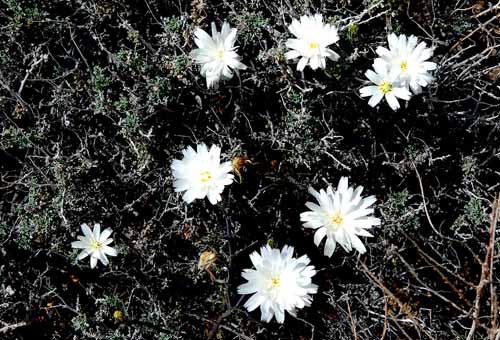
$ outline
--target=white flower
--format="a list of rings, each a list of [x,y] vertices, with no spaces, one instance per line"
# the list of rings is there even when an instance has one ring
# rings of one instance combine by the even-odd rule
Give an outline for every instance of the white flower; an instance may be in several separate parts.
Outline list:
[[[398,74],[395,70],[390,71],[387,66],[389,65],[378,57],[373,64],[375,71],[368,70],[365,74],[368,79],[375,84],[361,88],[359,94],[363,97],[371,96],[368,104],[374,108],[384,97],[391,108],[395,111],[400,107],[397,97],[406,100],[410,100],[411,94],[406,88],[398,79]]]
[[[294,19],[287,29],[298,39],[287,39],[286,46],[292,50],[286,53],[286,59],[293,59],[301,57],[297,65],[297,70],[302,71],[308,63],[314,71],[319,67],[324,69],[326,65],[326,57],[334,61],[338,60],[340,56],[335,52],[328,48],[328,46],[338,41],[339,37],[335,26],[323,23],[323,19],[321,15],[317,14],[313,16],[301,16],[300,21]]]
[[[222,200],[221,194],[224,190],[224,186],[231,184],[234,177],[230,172],[232,171],[232,165],[229,161],[221,164],[220,159],[221,148],[213,144],[209,151],[204,143],[197,145],[196,151],[190,146],[182,151],[184,158],[181,160],[174,160],[171,165],[171,168],[174,179],[174,187],[176,192],[180,192],[185,191],[182,197],[188,204],[197,199],[201,199],[208,197],[210,203],[215,204]]]
[[[376,51],[383,61],[389,64],[389,68],[397,73],[404,86],[411,88],[414,94],[420,93],[423,87],[427,86],[434,78],[428,72],[437,69],[437,64],[432,62],[426,61],[433,56],[433,50],[427,47],[425,42],[418,43],[417,37],[413,36],[408,37],[402,33],[399,37],[393,33],[388,36],[389,49],[379,46]]]
[[[310,305],[312,301],[312,294],[317,293],[318,286],[312,283],[311,279],[316,273],[314,266],[308,266],[310,259],[305,255],[299,258],[293,258],[294,248],[285,245],[281,251],[278,249],[273,249],[268,245],[261,247],[260,254],[256,251],[249,255],[255,269],[244,269],[241,276],[249,282],[243,284],[238,287],[238,294],[254,294],[246,301],[245,306],[249,312],[254,310],[260,306],[262,321],[269,322],[275,316],[278,323],[284,323],[285,311],[295,316],[295,309]]]
[[[72,248],[83,249],[77,259],[80,260],[90,255],[91,268],[95,268],[98,260],[100,260],[104,266],[110,264],[106,256],[106,255],[113,256],[117,256],[117,251],[108,245],[114,241],[108,237],[112,234],[112,230],[108,228],[101,233],[101,225],[96,223],[94,226],[92,231],[87,224],[82,224],[81,227],[84,236],[78,235],[78,241],[72,242]]]
[[[212,22],[211,26],[212,32],[212,37],[198,27],[194,33],[195,37],[194,41],[198,48],[192,51],[191,55],[195,62],[201,65],[201,75],[206,78],[208,88],[212,87],[217,88],[220,79],[231,79],[233,75],[232,70],[247,69],[246,65],[240,62],[240,58],[236,51],[237,47],[233,46],[236,40],[237,32],[237,28],[230,28],[229,24],[224,22],[222,26],[221,33],[217,31],[215,23]]]
[[[348,178],[343,176],[340,180],[336,191],[333,191],[332,187],[328,186],[327,191],[321,189],[319,193],[312,188],[309,188],[309,192],[317,199],[319,205],[308,201],[306,205],[311,211],[305,212],[300,215],[301,221],[306,222],[302,225],[307,228],[317,229],[314,236],[314,243],[318,246],[326,235],[327,238],[324,250],[324,256],[331,257],[335,249],[337,241],[348,252],[353,248],[361,253],[365,253],[366,249],[358,236],[372,237],[372,235],[365,230],[371,227],[380,224],[380,219],[368,215],[373,214],[373,209],[369,208],[377,199],[373,196],[362,198],[361,194],[364,187],[358,186],[355,191],[353,187],[348,187]]]

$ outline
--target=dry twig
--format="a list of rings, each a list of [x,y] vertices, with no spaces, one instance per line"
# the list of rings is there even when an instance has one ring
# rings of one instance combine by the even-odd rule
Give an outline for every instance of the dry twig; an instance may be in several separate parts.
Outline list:
[[[466,340],[472,340],[477,328],[481,323],[480,318],[480,311],[481,301],[484,291],[488,284],[492,282],[493,266],[494,256],[495,238],[498,220],[500,196],[500,194],[498,194],[493,203],[491,217],[491,221],[489,229],[489,240],[486,249],[486,254],[481,266],[481,274],[479,282],[476,287],[476,293],[472,318],[472,324],[468,334]],[[490,329],[490,339],[495,340],[499,332],[496,323],[496,315],[492,315],[492,326]],[[494,298],[489,302],[496,305],[496,298]],[[492,311],[496,312],[497,307],[492,305]]]

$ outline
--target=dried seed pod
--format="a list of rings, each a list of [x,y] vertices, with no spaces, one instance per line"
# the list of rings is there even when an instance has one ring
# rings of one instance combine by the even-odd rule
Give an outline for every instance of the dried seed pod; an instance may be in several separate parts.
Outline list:
[[[248,164],[252,164],[252,162],[246,156],[242,155],[243,156],[237,156],[232,159],[232,162],[233,172],[237,174],[241,183],[242,179],[241,170]]]
[[[202,252],[199,259],[198,265],[198,269],[201,270],[207,270],[207,271],[213,266],[217,259],[217,254],[214,252],[209,250],[205,250],[207,251]]]

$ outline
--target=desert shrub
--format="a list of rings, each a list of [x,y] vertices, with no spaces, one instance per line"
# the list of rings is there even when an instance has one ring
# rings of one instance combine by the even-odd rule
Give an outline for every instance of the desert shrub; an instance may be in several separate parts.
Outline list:
[[[495,305],[499,243],[495,243],[488,286],[478,298],[476,293],[488,247],[491,204],[498,189],[498,55],[499,34],[494,25],[498,10],[489,1],[250,1],[59,1],[4,0],[0,12],[0,179],[0,336],[9,339],[218,339],[453,339],[492,338],[496,319],[488,313]],[[267,242],[277,247],[292,244],[298,254],[307,254],[319,271],[313,281],[321,287],[311,307],[300,310],[296,318],[288,315],[284,325],[260,322],[258,312],[247,313],[237,292],[242,268],[251,267],[248,255]],[[299,216],[310,197],[307,187],[322,188],[336,184],[341,176],[349,176],[352,183],[364,186],[364,194],[377,196],[375,215],[384,221],[365,242],[368,250],[365,256],[337,249],[331,259],[313,244],[311,230],[303,229]],[[435,81],[394,113],[386,104],[372,109],[358,94],[377,47],[386,43],[387,32],[414,34],[434,48]],[[221,145],[224,158],[248,157],[239,179],[224,191],[222,202],[215,206],[202,199],[188,206],[173,189],[170,163],[181,156],[181,149],[199,142]],[[189,54],[194,47],[193,34],[196,27],[208,30],[212,20],[219,26],[225,20],[238,29],[237,49],[248,68],[214,90],[209,88]],[[284,59],[291,20],[307,13],[320,13],[339,28],[338,62],[328,61],[325,70],[297,72],[295,63]],[[87,260],[77,261],[77,251],[71,248],[82,223],[98,223],[111,228],[118,255],[109,266],[91,270]],[[198,268],[199,255],[208,250],[217,255],[209,271]],[[475,314],[476,300],[482,308]]]

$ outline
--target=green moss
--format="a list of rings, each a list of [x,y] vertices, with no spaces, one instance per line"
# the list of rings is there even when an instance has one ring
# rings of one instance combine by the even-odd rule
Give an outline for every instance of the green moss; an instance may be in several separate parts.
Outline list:
[[[99,303],[108,308],[110,312],[114,310],[115,309],[124,310],[126,306],[122,300],[115,294],[111,293],[105,295],[104,298],[99,300]]]
[[[120,95],[120,97],[118,101],[115,101],[115,108],[117,111],[124,112],[128,110],[131,106],[129,100],[129,98],[122,95]]]
[[[140,46],[141,43],[139,33],[137,30],[129,30],[127,36],[130,42],[131,41],[136,47]]]
[[[391,193],[383,206],[383,213],[385,218],[384,229],[387,236],[391,239],[399,239],[402,237],[401,230],[409,234],[418,229],[420,224],[418,211],[412,206],[411,202],[412,196],[407,189],[400,191]]]
[[[16,234],[15,241],[19,247],[26,250],[31,249],[33,241],[43,242],[53,229],[57,226],[55,218],[57,214],[52,203],[52,195],[48,192],[48,187],[41,184],[38,179],[33,179],[26,197],[23,204],[18,207],[18,217],[16,225]]]
[[[167,77],[158,76],[149,80],[147,95],[147,100],[150,105],[155,105],[165,101],[169,94],[171,80]]]
[[[291,103],[298,105],[302,102],[303,97],[302,92],[299,91],[292,88],[287,94],[288,97]]]
[[[20,1],[14,0],[5,0],[5,3],[8,9],[11,13],[7,17],[9,21],[9,24],[13,26],[17,30],[24,26],[29,27],[32,25],[35,20],[41,19],[42,15],[41,11],[36,7],[31,7]]]
[[[467,156],[466,158],[465,156],[462,162],[462,170],[463,174],[466,179],[473,179],[478,172],[478,167],[477,162],[475,157],[471,156]]]
[[[475,197],[471,197],[471,198],[465,207],[465,216],[470,222],[473,227],[479,227],[488,222],[488,216],[486,212],[484,207],[482,206],[482,202],[479,198]]]
[[[0,148],[5,149],[15,148],[21,150],[28,149],[31,145],[31,141],[30,143],[31,138],[36,137],[33,132],[13,126],[5,128],[2,132],[0,142]]]
[[[238,33],[241,37],[242,41],[248,43],[262,39],[263,35],[264,29],[269,23],[269,19],[262,14],[262,12],[254,12],[245,10],[238,14],[233,16],[234,20],[237,24],[239,31]]]
[[[78,333],[87,334],[87,330],[88,330],[90,326],[86,316],[84,313],[82,313],[77,315],[71,319],[71,324],[74,330],[78,332]]]
[[[342,63],[337,63],[329,62],[325,70],[325,73],[328,77],[333,78],[338,81],[344,77],[344,73],[346,70],[348,66],[346,64]]]
[[[94,66],[93,70],[92,71],[92,85],[95,91],[98,92],[104,92],[111,84],[111,80],[106,74],[104,69],[99,66]]]
[[[356,41],[358,39],[359,29],[359,25],[357,24],[353,24],[349,26],[347,32],[347,39],[352,42]]]
[[[169,17],[164,19],[164,23],[166,28],[169,32],[176,33],[181,33],[184,26],[184,19],[181,17]]]
[[[177,78],[181,78],[185,75],[186,71],[190,65],[191,63],[191,59],[186,55],[179,55],[177,56],[171,57],[167,59],[167,63],[166,64],[167,68],[173,76]]]
[[[340,17],[336,15],[332,15],[334,16],[329,16],[325,18],[324,19],[325,22],[332,25],[337,25],[338,20],[339,22]]]
[[[7,65],[11,62],[11,60],[8,54],[4,51],[0,51],[0,66]]]
[[[162,19],[162,26],[165,31],[157,36],[161,40],[161,45],[165,48],[172,48],[176,49],[180,46],[183,46],[187,40],[192,40],[192,34],[195,28],[195,24],[186,16],[171,16]]]
[[[10,230],[10,228],[7,223],[1,222],[0,223],[0,239],[4,239],[8,234]]]

